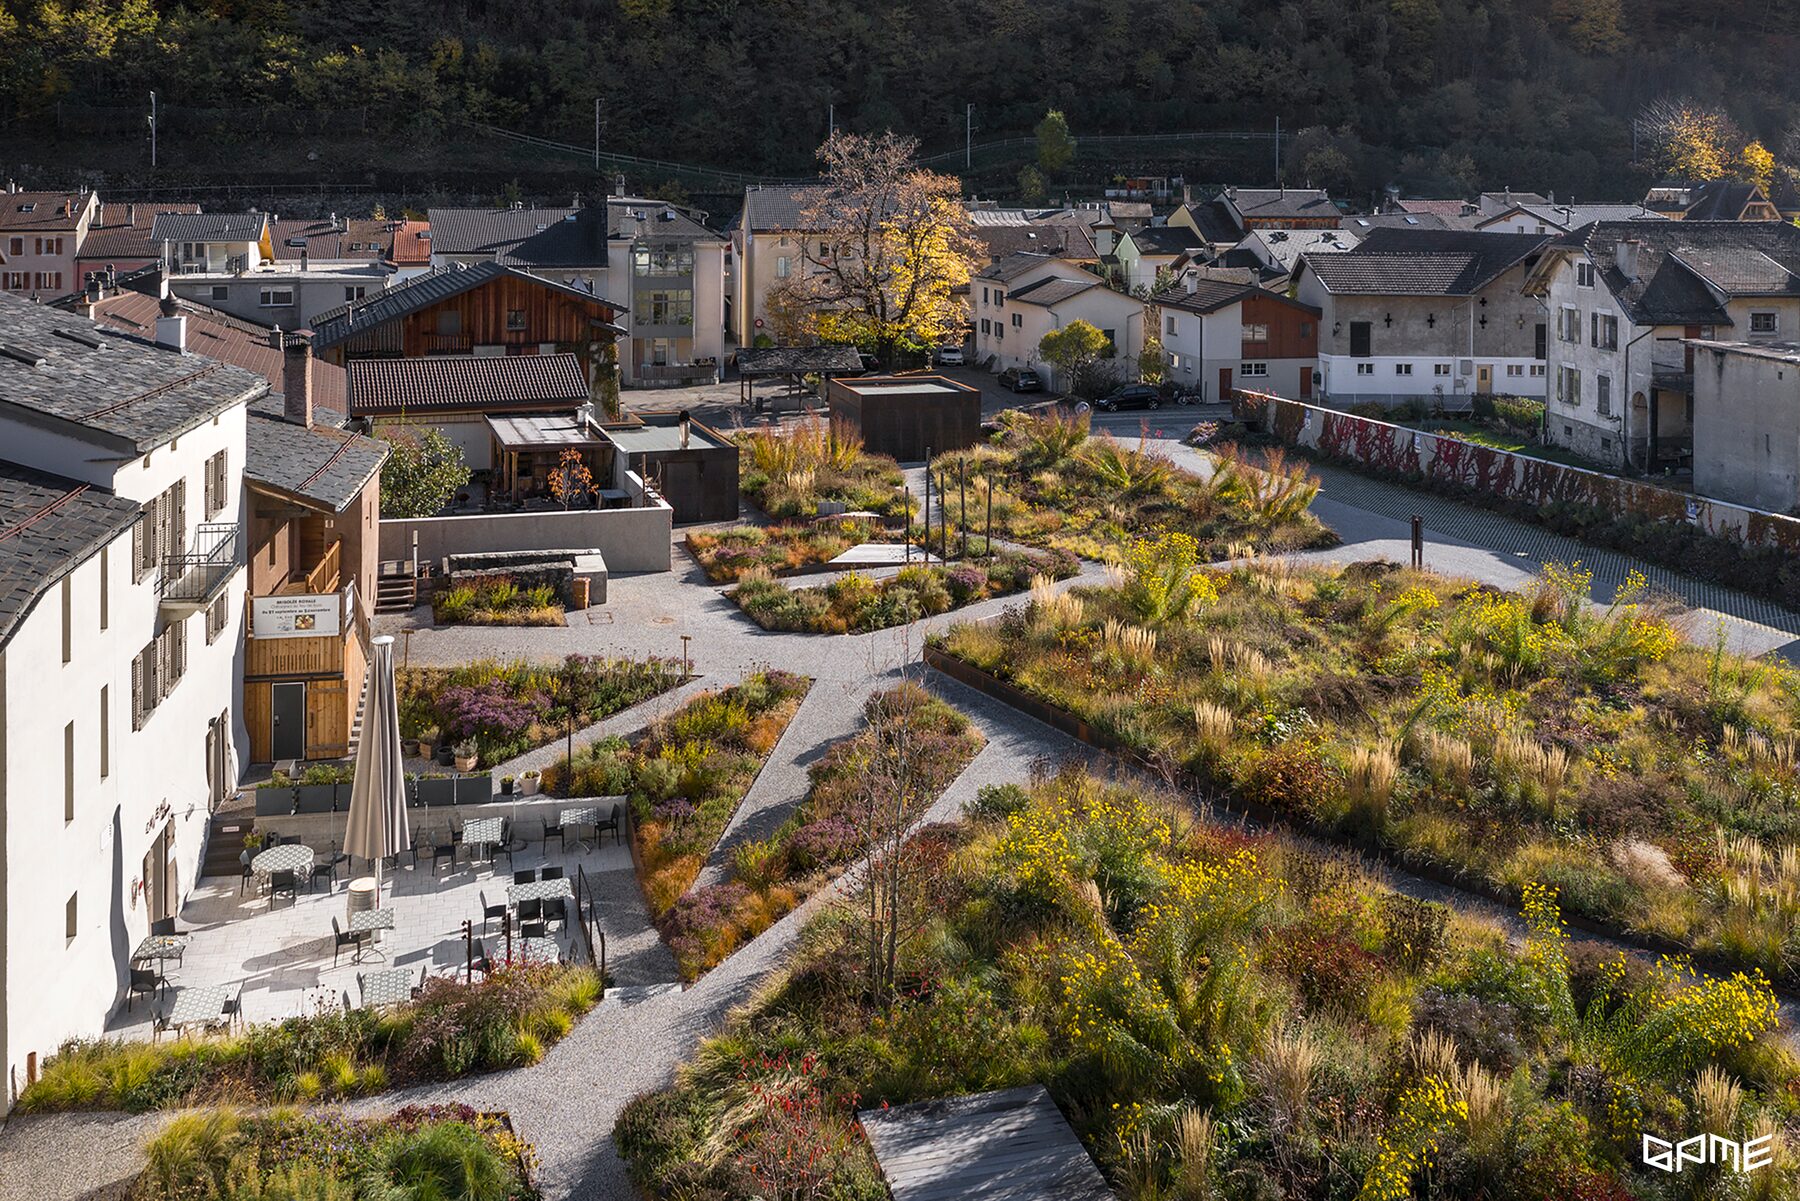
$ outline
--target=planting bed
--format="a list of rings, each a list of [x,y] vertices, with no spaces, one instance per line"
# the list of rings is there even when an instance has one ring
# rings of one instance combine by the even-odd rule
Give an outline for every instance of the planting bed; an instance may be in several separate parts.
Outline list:
[[[875,975],[866,907],[827,909],[808,926],[789,970],[682,1067],[672,1087],[633,1100],[614,1130],[635,1180],[650,1196],[705,1201],[751,1196],[825,1196],[873,1201],[887,1196],[853,1112],[1036,1082],[1044,1083],[1124,1200],[1361,1201],[1785,1197],[1800,1184],[1800,1168],[1788,1153],[1753,1175],[1690,1165],[1680,1179],[1643,1164],[1642,1131],[1729,1131],[1737,1139],[1793,1137],[1800,1101],[1791,1087],[1800,1066],[1778,1032],[1774,998],[1760,978],[1702,979],[1669,960],[1652,964],[1570,948],[1552,889],[1527,894],[1528,941],[1515,950],[1500,930],[1390,891],[1350,859],[1195,820],[1184,804],[1107,785],[1072,770],[1033,784],[985,790],[964,821],[920,832],[910,853],[897,971]]]
[[[1793,981],[1800,966],[1799,680],[1786,668],[1688,642],[1631,584],[1609,607],[1586,602],[1587,575],[1552,564],[1532,591],[1518,595],[1379,563],[1297,571],[1266,563],[1225,573],[1197,572],[1150,546],[1119,585],[1043,596],[990,625],[954,627],[934,647],[1086,723],[1106,740],[1222,787],[1243,800],[1353,841],[1369,840],[1403,858],[1517,899],[1532,882],[1557,886],[1566,907],[1594,921]],[[1192,573],[1191,589],[1169,604],[1174,576]]]
[[[696,530],[686,534],[685,545],[713,583],[733,583],[752,571],[761,570],[777,576],[826,569],[825,564],[854,547],[869,542],[898,541],[905,531],[890,531],[870,521],[852,519],[805,524],[745,525],[710,531]]]
[[[902,488],[903,478],[893,458],[865,453],[860,437],[848,427],[814,418],[780,430],[752,430],[740,434],[741,491],[770,517],[779,520],[815,517],[821,502],[840,504],[848,511],[873,513],[881,516],[910,517],[909,506]]]

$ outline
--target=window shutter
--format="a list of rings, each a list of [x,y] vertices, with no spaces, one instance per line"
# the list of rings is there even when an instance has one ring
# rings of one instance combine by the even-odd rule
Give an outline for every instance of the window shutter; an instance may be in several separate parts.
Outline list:
[[[145,574],[145,563],[146,541],[145,532],[146,513],[140,513],[138,521],[132,526],[132,566],[134,582],[140,582]]]
[[[142,722],[144,686],[143,656],[141,653],[132,660],[131,708],[133,730],[141,728]]]
[[[172,541],[172,554],[179,556],[185,553],[186,521],[186,480],[184,476],[174,486],[173,524]]]

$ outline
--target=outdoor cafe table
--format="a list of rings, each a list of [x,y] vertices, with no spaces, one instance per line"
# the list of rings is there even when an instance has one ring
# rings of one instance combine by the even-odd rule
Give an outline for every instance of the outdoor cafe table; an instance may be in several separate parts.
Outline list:
[[[349,915],[349,929],[351,933],[363,932],[390,931],[395,928],[394,911],[390,908],[378,908],[357,911]],[[355,962],[362,962],[363,955],[374,948],[360,944],[354,958]]]
[[[559,816],[559,824],[566,829],[571,827],[596,826],[599,820],[599,811],[597,807],[588,806],[562,809]],[[589,848],[581,838],[577,837],[576,843],[584,852]]]
[[[251,867],[256,874],[266,877],[277,871],[289,870],[294,872],[297,881],[310,874],[315,858],[313,850],[302,844],[295,843],[270,847],[259,852],[252,860]]]
[[[224,987],[191,986],[174,989],[166,1020],[171,1027],[184,1028],[192,1025],[216,1023],[222,1019],[224,1006],[230,994]]]
[[[366,1009],[409,1002],[418,976],[412,970],[405,968],[388,968],[367,973],[362,977],[360,1006]]]
[[[549,880],[540,880],[528,883],[510,885],[508,889],[508,903],[515,907],[522,901],[564,899],[572,898],[573,894],[570,881],[566,877]]]
[[[134,950],[131,957],[132,962],[140,962],[153,959],[162,960],[180,957],[188,945],[188,938],[184,935],[151,935],[143,939]]]
[[[481,847],[485,854],[491,854],[491,848],[501,842],[503,819],[498,817],[472,818],[464,824],[463,839],[465,845],[471,847]]]
[[[561,962],[561,951],[554,939],[547,937],[533,937],[516,940],[514,944],[514,953],[518,961],[525,964],[553,964]]]

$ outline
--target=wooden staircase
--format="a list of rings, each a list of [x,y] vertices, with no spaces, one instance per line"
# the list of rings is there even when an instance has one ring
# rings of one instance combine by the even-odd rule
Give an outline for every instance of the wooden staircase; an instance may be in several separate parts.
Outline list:
[[[375,609],[376,614],[407,613],[419,603],[418,575],[414,563],[405,560],[380,562],[376,588]]]

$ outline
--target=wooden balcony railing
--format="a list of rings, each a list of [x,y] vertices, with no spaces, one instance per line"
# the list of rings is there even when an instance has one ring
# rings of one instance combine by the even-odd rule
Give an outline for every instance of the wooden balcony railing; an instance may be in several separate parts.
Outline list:
[[[332,543],[314,567],[306,574],[304,592],[316,594],[338,591],[341,574],[342,541]]]
[[[467,353],[471,351],[473,344],[471,335],[427,333],[422,335],[422,345],[425,354],[440,354]]]

